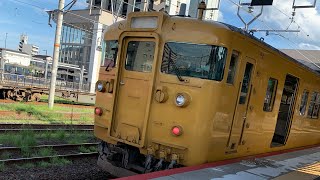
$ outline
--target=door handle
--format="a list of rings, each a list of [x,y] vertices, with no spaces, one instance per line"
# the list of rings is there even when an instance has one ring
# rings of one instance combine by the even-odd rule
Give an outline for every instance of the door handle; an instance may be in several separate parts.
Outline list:
[[[121,81],[120,80],[120,85],[124,85],[125,83]]]

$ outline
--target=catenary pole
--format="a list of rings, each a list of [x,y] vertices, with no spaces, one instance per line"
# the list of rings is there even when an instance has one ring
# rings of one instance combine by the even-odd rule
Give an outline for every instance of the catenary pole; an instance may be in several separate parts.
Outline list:
[[[52,66],[51,77],[51,81],[49,94],[49,98],[48,105],[50,109],[52,109],[54,104],[55,89],[57,72],[58,63],[60,46],[60,42],[62,26],[63,18],[63,11],[65,0],[59,0],[58,13],[57,23],[56,30],[54,46],[53,62]]]

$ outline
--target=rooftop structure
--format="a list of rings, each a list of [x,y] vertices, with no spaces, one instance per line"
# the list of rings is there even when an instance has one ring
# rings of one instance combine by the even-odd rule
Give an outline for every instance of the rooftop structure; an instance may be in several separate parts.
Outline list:
[[[20,52],[24,52],[28,54],[33,56],[39,54],[39,46],[34,45],[32,44],[28,44],[28,36],[23,34],[20,36],[20,40],[18,49]]]

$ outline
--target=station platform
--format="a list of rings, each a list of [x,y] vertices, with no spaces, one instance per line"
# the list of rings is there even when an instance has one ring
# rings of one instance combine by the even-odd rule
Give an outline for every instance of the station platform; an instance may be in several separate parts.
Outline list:
[[[301,148],[263,154],[255,156],[227,160],[210,163],[197,166],[186,167],[162,171],[126,177],[119,179],[126,180],[140,180],[144,179],[167,180],[199,180],[216,179],[239,180],[263,180],[267,179],[284,180],[320,180],[320,145],[317,146]]]

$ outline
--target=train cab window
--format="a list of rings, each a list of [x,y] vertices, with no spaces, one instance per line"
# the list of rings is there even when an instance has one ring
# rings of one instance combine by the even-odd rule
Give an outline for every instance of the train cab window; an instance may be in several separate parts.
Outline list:
[[[264,105],[263,110],[269,112],[271,112],[273,108],[275,97],[277,86],[278,80],[274,79],[275,78],[270,78],[268,81],[268,83],[266,95],[264,101]]]
[[[127,50],[127,54],[125,64],[125,68],[126,70],[142,72],[151,72],[154,58],[155,46],[155,42],[149,41],[131,41],[128,43]]]
[[[227,81],[227,83],[232,84],[234,83],[234,80],[237,67],[237,63],[239,55],[239,52],[235,51],[233,51],[230,62],[228,74]]]
[[[320,94],[316,92],[313,92],[311,96],[310,104],[309,105],[308,112],[307,116],[310,118],[315,119],[317,119],[319,114],[320,96]]]
[[[301,103],[299,111],[301,116],[304,116],[306,111],[307,104],[309,92],[310,91],[304,90],[301,100]]]
[[[116,61],[118,50],[118,41],[116,40],[108,40],[103,43],[103,49],[102,51],[103,53],[101,62],[101,66],[106,68],[107,71],[114,67],[115,67]]]
[[[225,64],[227,53],[227,48],[213,45],[200,44],[196,44],[172,42],[169,42],[164,45],[163,59],[161,67],[161,72],[168,74],[175,74],[181,81],[181,76],[191,77],[205,79],[220,81],[223,79]]]

